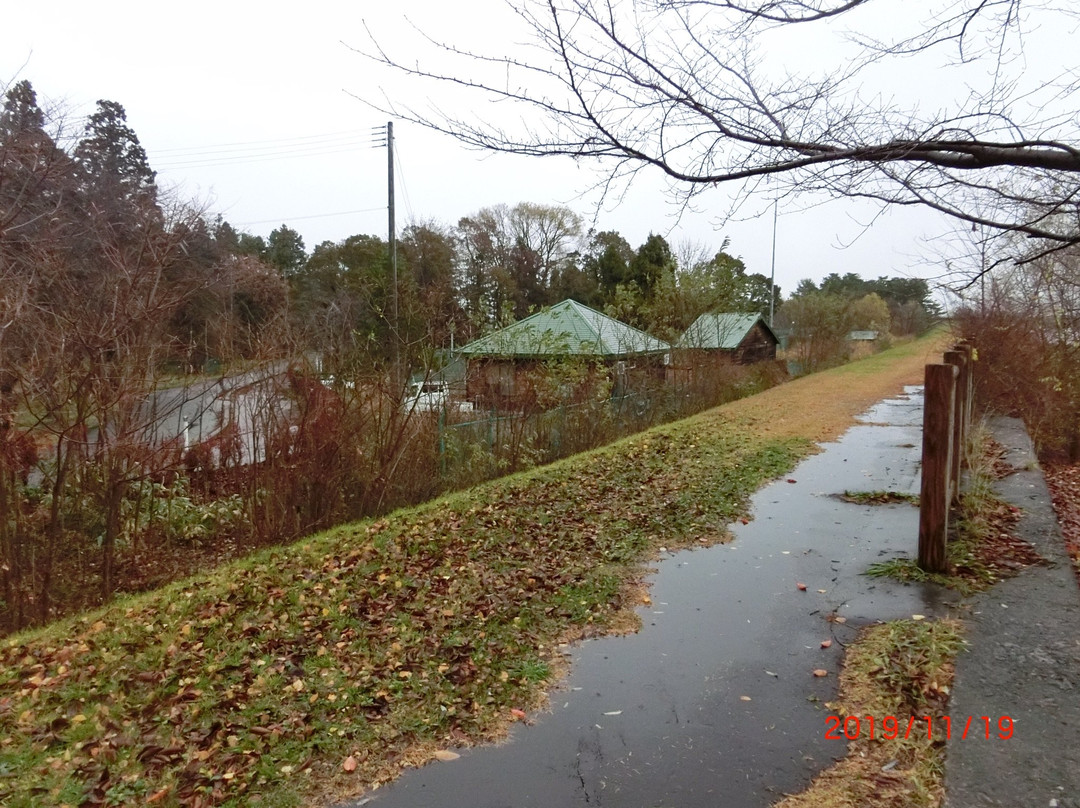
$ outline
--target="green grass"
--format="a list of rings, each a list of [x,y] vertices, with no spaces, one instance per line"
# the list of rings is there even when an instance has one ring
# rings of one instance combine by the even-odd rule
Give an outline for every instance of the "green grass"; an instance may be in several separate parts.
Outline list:
[[[899,339],[887,350],[833,368],[829,371],[839,377],[856,377],[873,376],[889,366],[897,358],[914,356],[927,353],[927,342],[935,339],[949,330],[948,326],[940,325],[931,329],[921,336],[903,341]],[[928,357],[927,361],[940,361],[940,359],[933,359]]]
[[[0,641],[0,803],[10,806],[101,804],[216,805],[302,805],[313,797],[386,781],[406,762],[423,759],[437,748],[494,737],[514,711],[536,709],[559,661],[558,642],[608,627],[626,611],[627,585],[661,546],[672,548],[720,540],[762,482],[787,472],[812,446],[805,440],[768,441],[694,418],[638,435],[606,448],[457,494],[379,520],[351,524],[85,616]],[[347,757],[358,763],[354,774],[342,772]]]

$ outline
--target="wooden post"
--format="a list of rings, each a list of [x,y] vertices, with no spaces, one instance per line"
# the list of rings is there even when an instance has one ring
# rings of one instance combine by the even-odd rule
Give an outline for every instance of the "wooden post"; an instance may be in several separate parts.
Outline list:
[[[974,345],[966,341],[963,347],[966,353],[967,358],[965,374],[966,387],[967,393],[965,414],[966,434],[970,434],[970,427],[973,419],[974,409],[974,383],[976,368],[975,362],[977,353]]]
[[[952,461],[953,421],[957,367],[950,364],[933,364],[925,366],[925,392],[919,537],[918,546],[918,564],[924,571],[942,573],[947,572],[946,545],[948,526],[949,492],[949,479]]]
[[[959,505],[962,461],[967,433],[967,424],[965,419],[967,398],[966,391],[966,373],[967,355],[958,349],[944,352],[944,363],[956,366],[958,370],[955,397],[954,395],[952,442],[950,472],[950,502]]]
[[[965,353],[966,361],[959,383],[963,385],[966,391],[966,398],[964,416],[965,435],[969,435],[973,416],[974,383],[976,354],[974,345],[966,340],[962,340],[954,348]]]

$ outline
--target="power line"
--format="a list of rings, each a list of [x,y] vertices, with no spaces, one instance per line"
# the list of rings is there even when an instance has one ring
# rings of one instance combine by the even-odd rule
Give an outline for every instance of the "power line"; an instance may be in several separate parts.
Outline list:
[[[407,184],[405,180],[405,173],[400,151],[396,154],[396,167],[402,190],[409,222],[415,222],[415,218],[411,204],[411,200]]]
[[[269,219],[239,222],[232,223],[238,226],[245,226],[270,223],[280,223],[294,221],[314,219],[374,212],[381,212],[386,210],[385,205],[375,208],[360,209],[347,211],[299,216],[277,217]]]
[[[167,171],[180,169],[244,164],[249,163],[320,156],[352,152],[367,148],[367,143],[345,144],[337,148],[313,150],[299,150],[272,152],[260,154],[238,155],[230,157],[154,162],[155,168],[160,168]]]
[[[156,168],[167,170],[241,164],[304,157],[313,157],[357,151],[374,145],[371,134],[364,131],[346,132],[259,141],[240,142],[207,146],[196,146],[153,150],[152,157]]]
[[[330,139],[335,139],[343,137],[358,137],[371,138],[367,130],[348,130],[339,132],[254,141],[239,141],[229,143],[156,149],[155,154],[172,154],[184,152],[210,153],[215,151],[241,148],[263,148],[275,145],[279,146],[293,144],[303,141]]]

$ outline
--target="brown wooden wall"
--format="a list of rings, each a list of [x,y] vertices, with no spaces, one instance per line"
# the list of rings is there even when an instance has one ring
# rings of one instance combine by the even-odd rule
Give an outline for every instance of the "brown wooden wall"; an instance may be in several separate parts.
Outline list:
[[[543,400],[545,392],[537,389],[537,379],[544,371],[546,361],[526,358],[481,358],[469,358],[466,376],[466,398],[479,409],[516,412],[546,408],[549,403]],[[663,356],[648,356],[619,360],[590,360],[589,375],[570,396],[571,401],[586,396],[601,374],[611,379],[614,395],[621,395],[653,387],[664,381]]]

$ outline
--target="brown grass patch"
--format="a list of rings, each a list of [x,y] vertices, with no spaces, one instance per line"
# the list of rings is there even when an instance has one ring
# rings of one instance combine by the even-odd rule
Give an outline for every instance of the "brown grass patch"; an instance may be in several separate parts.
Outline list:
[[[712,411],[717,419],[767,438],[803,437],[817,442],[834,441],[855,423],[856,417],[884,398],[897,394],[906,385],[923,384],[925,364],[940,362],[942,353],[955,338],[947,331],[941,330],[921,339],[910,342],[871,357],[836,368],[802,377],[749,398],[730,403]]]
[[[961,645],[960,624],[954,621],[925,621],[901,620],[864,629],[857,642],[848,649],[840,679],[838,700],[827,705],[842,720],[849,716],[859,719],[857,738],[848,742],[848,756],[819,775],[807,790],[778,802],[776,808],[931,808],[939,805],[943,794],[944,717],[953,673],[953,659]],[[896,721],[895,729],[883,729],[881,721],[887,717]],[[873,717],[874,737],[869,737],[867,717]],[[928,737],[926,717],[932,717],[933,737]]]

